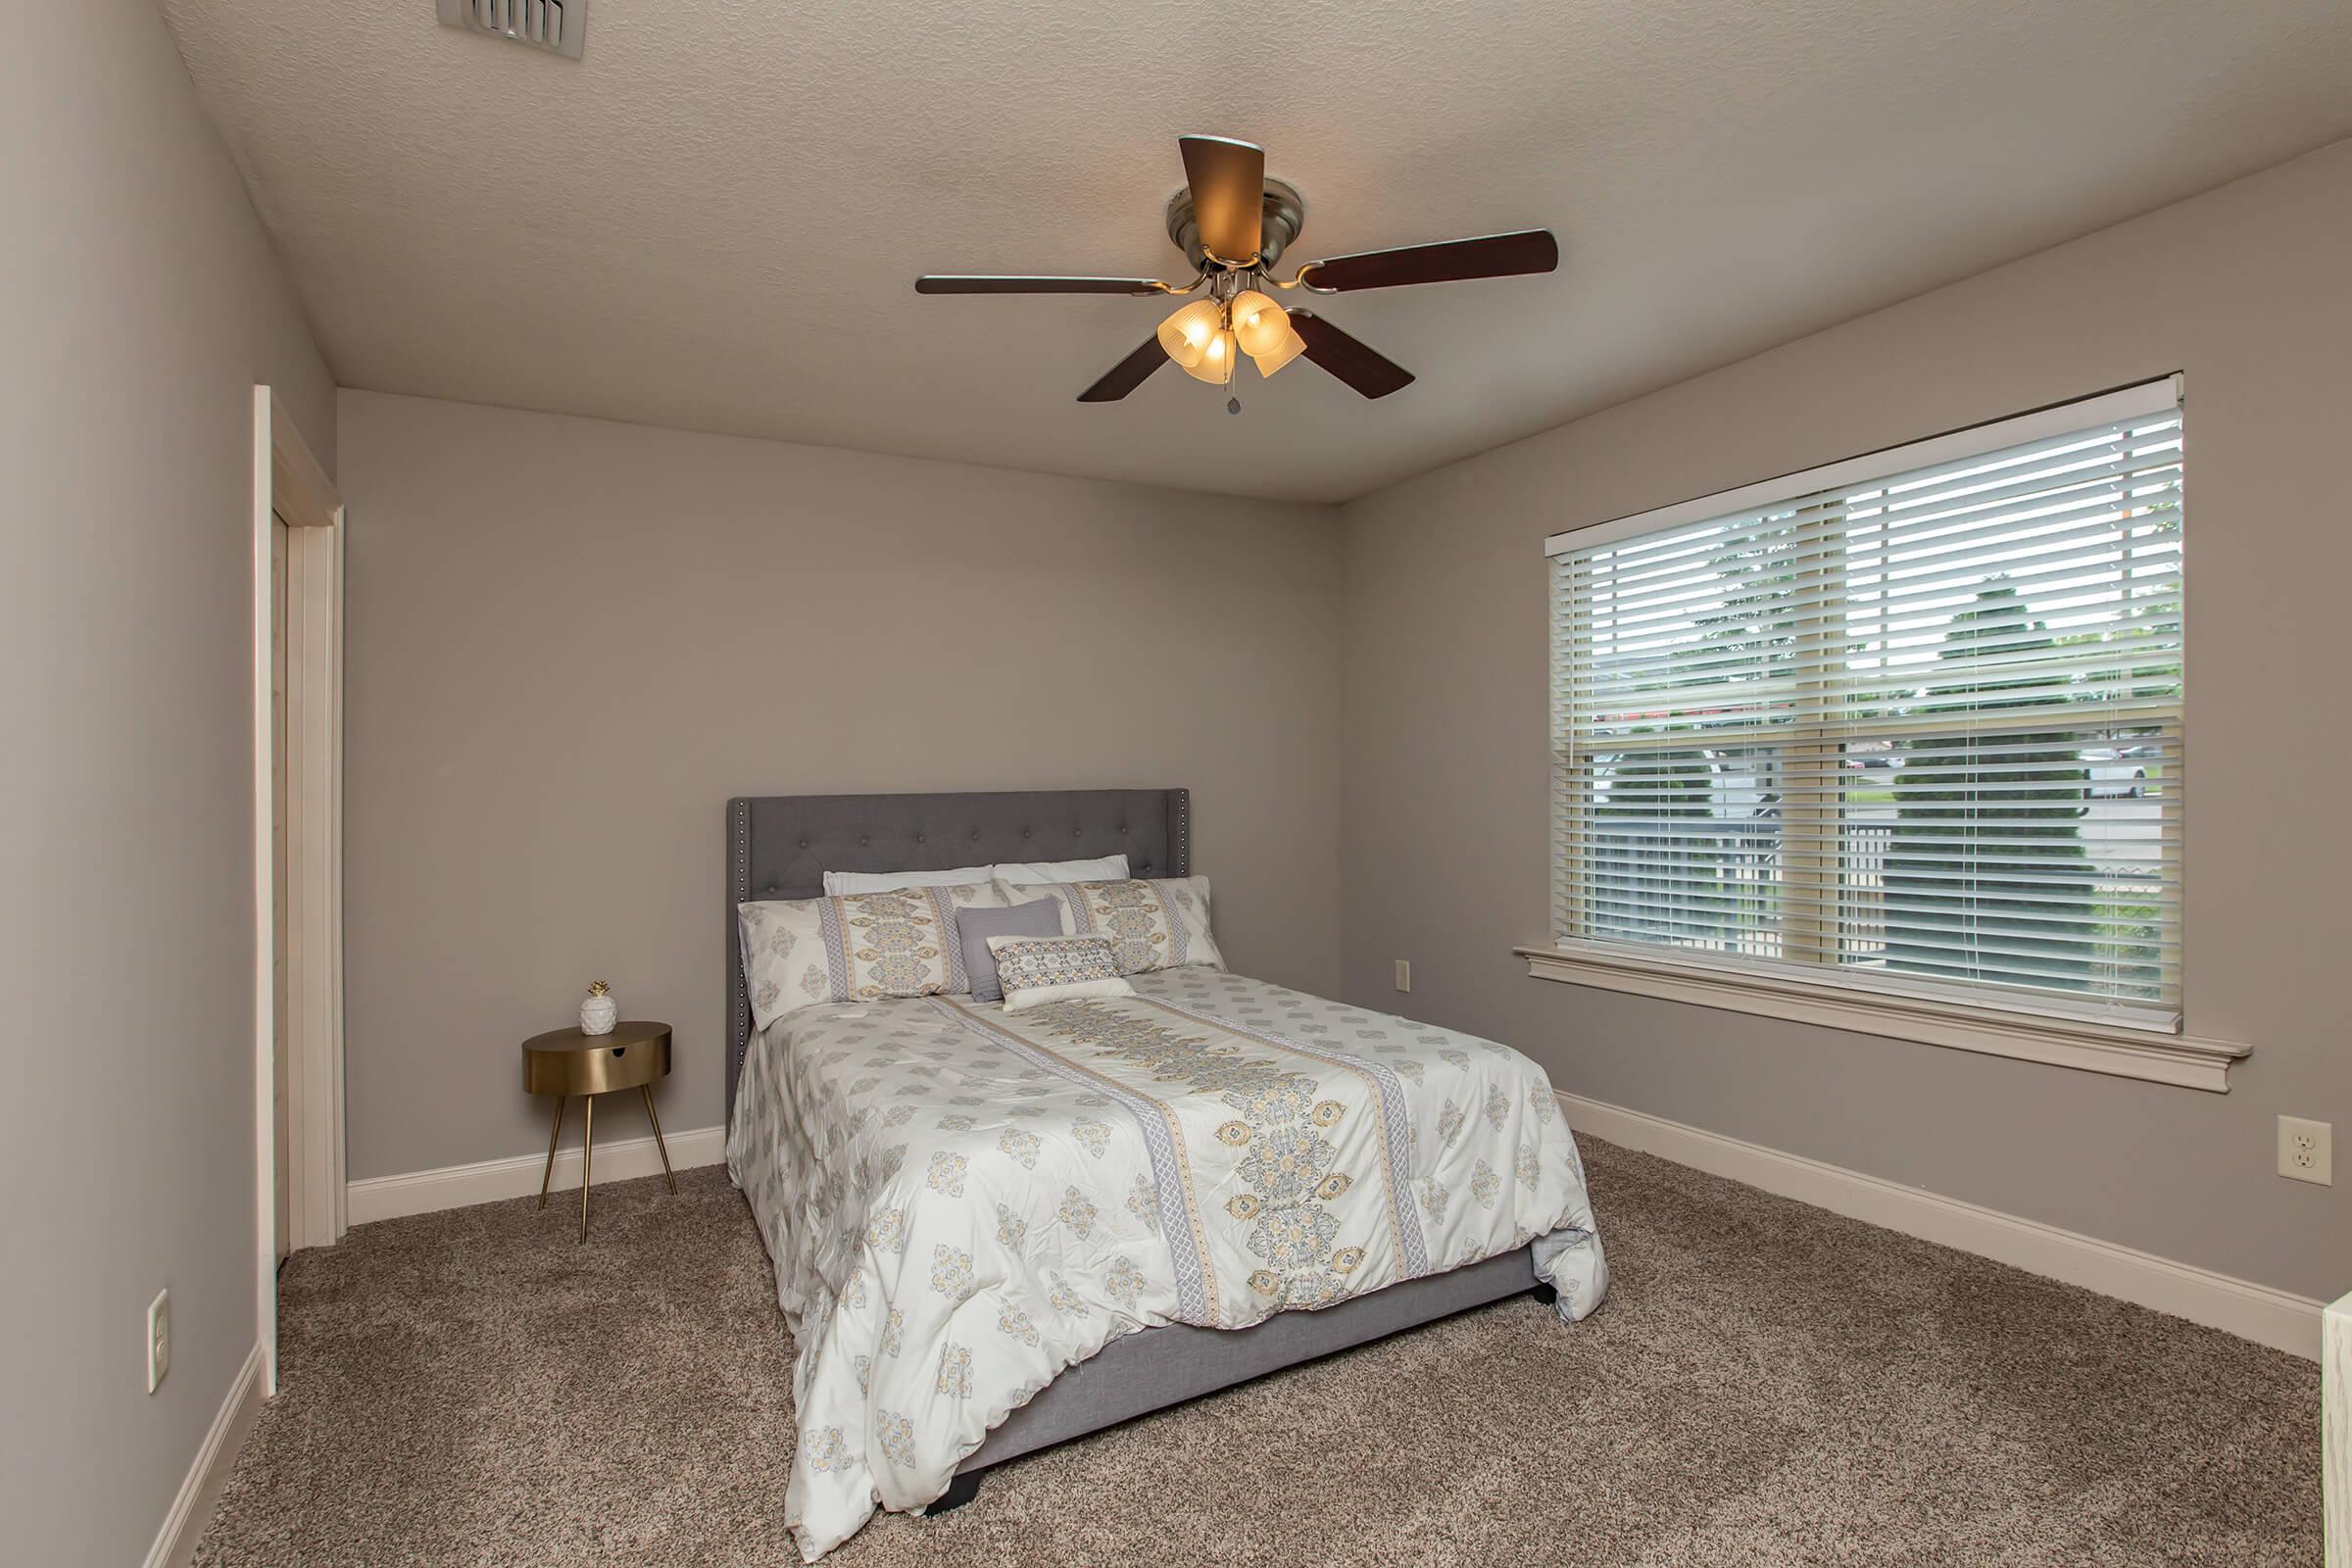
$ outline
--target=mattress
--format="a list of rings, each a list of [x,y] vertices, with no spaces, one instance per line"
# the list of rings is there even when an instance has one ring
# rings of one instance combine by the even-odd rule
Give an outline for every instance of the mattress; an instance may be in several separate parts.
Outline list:
[[[1507,1047],[1204,967],[1133,976],[1136,997],[1057,1003],[1012,1014],[965,997],[820,1005],[787,1014],[751,1042],[729,1132],[728,1159],[775,1265],[779,1304],[796,1341],[797,1449],[784,1507],[805,1558],[813,1562],[881,1508],[914,1510],[937,1498],[987,1434],[1062,1373],[1124,1335],[1169,1323],[1234,1330],[1526,1249],[1565,1321],[1589,1314],[1607,1288],[1576,1146],[1542,1069]]]

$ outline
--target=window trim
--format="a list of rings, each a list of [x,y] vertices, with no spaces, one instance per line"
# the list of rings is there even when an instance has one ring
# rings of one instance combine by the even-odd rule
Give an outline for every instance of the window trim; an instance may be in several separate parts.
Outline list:
[[[2229,1065],[2250,1054],[2250,1045],[2184,1034],[2177,1012],[2169,1023],[2106,1023],[2036,1008],[2030,995],[2011,1007],[1995,998],[1949,999],[1706,958],[1669,948],[1647,949],[1555,932],[1552,946],[1515,948],[1533,977],[2226,1094]],[[1546,536],[1546,559],[1585,552],[1913,468],[1959,461],[2089,426],[2166,413],[2184,405],[2184,376],[2177,372],[2094,394]],[[1555,823],[1551,872],[1555,880],[1581,852],[1571,825]]]
[[[1961,460],[2108,422],[2170,412],[2185,403],[2184,375],[2178,371],[2161,377],[1990,420],[1711,494],[1548,535],[1544,543],[1546,558],[1596,548],[1691,523],[1757,509],[1843,485],[1865,485],[1887,474]]]
[[[1680,962],[1595,944],[1572,943],[1556,947],[1517,947],[1531,977],[1900,1040],[2055,1065],[2226,1095],[2229,1067],[2252,1053],[2248,1044],[2138,1028],[2091,1025],[1992,1007],[1911,997],[1703,963]]]

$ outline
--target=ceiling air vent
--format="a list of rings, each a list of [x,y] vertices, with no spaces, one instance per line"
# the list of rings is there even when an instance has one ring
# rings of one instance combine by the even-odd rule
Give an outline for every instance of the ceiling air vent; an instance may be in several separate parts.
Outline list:
[[[582,57],[587,0],[437,0],[439,21],[446,25],[489,33],[574,59]]]

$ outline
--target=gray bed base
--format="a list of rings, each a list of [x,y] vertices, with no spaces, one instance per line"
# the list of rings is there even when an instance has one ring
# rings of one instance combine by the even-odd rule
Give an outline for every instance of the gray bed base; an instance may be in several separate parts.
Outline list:
[[[815,898],[826,870],[878,872],[1128,855],[1134,876],[1177,877],[1191,874],[1189,791],[1172,789],[735,798],[727,805],[727,1042],[725,1096],[729,1126],[751,1027],[734,907],[746,900]],[[930,1511],[937,1513],[970,1500],[981,1472],[994,1465],[1218,1390],[1530,1290],[1549,1295],[1536,1280],[1530,1249],[1520,1249],[1464,1268],[1405,1282],[1317,1311],[1286,1312],[1238,1332],[1170,1324],[1127,1335],[1060,1376],[1002,1423],[960,1466],[956,1484]]]

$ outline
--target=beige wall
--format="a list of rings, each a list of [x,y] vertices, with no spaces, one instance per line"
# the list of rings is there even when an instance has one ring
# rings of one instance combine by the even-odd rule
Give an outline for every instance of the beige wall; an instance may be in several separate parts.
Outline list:
[[[277,385],[323,461],[333,462],[333,389],[227,155],[199,110],[177,51],[152,4],[109,3],[16,8],[0,69],[0,286],[8,305],[0,373],[0,933],[10,1017],[9,1130],[0,1143],[6,1286],[0,1289],[0,1558],[29,1564],[137,1564],[257,1338],[251,720],[252,384]],[[174,1367],[159,1395],[144,1391],[145,1303],[166,1285],[173,1297]]]
[[[2344,649],[2337,586],[2352,566],[2336,435],[2352,411],[2352,147],[2343,146],[1354,504],[1342,514],[358,394],[342,396],[342,478],[353,505],[348,815],[351,1174],[362,1177],[533,1151],[541,1122],[516,1083],[514,1041],[564,1019],[591,974],[680,1028],[671,1126],[713,1124],[720,1102],[719,806],[733,792],[1188,784],[1198,792],[1199,865],[1218,882],[1220,937],[1246,971],[1382,1004],[1392,956],[1415,960],[1414,1011],[1513,1040],[1577,1091],[2318,1296],[2352,1273],[2352,1197],[2270,1174],[2276,1113],[2352,1121],[2352,1054],[2334,1003],[2352,850],[2326,833],[2352,766],[2352,731],[2294,717]],[[2257,1045],[2226,1099],[1532,982],[1507,950],[1544,935],[1544,533],[2177,368],[2190,373],[2194,779],[2189,808],[2189,1026]],[[32,7],[0,67],[0,289],[17,305],[0,394],[7,512],[0,644],[0,870],[20,1116],[0,1154],[10,1204],[0,1496],[12,1560],[136,1562],[254,1339],[249,663],[249,385],[271,381],[334,467],[337,401],[241,187],[149,6]],[[153,1398],[139,1376],[143,1303],[165,1284],[175,1300],[175,1370]],[[2241,765],[2286,734],[2293,760]],[[1059,693],[1051,722],[1006,710]]]
[[[2332,692],[2347,659],[2341,586],[2352,574],[2342,432],[2352,421],[2352,142],[1348,505],[1345,870],[1347,993],[1361,1004],[1391,1004],[1390,959],[1413,959],[1412,1010],[1526,1048],[1568,1090],[2310,1295],[2332,1297],[2352,1284],[2352,1189],[2291,1184],[2275,1176],[2273,1118],[2283,1111],[2352,1127],[2352,1048],[2342,1007],[2352,835],[2340,831],[2352,735]],[[2256,1046],[2221,1097],[1532,980],[1510,948],[1547,940],[1546,534],[2179,368],[2187,371],[2190,654],[2186,971],[2188,1028]]]
[[[1117,485],[345,391],[341,481],[350,511],[347,849],[348,1151],[355,1179],[536,1152],[546,1109],[520,1091],[517,1042],[572,1020],[587,980],[610,979],[627,1014],[670,1020],[678,1055],[661,1109],[669,1131],[718,1124],[723,1097],[723,803],[733,794],[1184,785],[1196,791],[1196,867],[1213,880],[1220,942],[1250,971],[1328,992],[1338,985],[1339,549],[1333,509],[1217,500]],[[607,1136],[641,1135],[642,1116],[620,1107]]]

